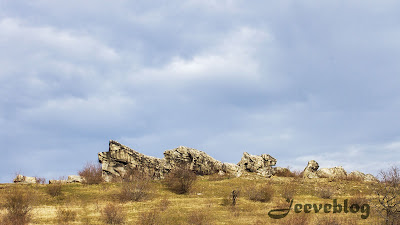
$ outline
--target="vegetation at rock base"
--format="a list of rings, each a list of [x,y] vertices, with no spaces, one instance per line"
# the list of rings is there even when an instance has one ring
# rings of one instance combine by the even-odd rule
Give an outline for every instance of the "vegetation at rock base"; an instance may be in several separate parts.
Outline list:
[[[61,184],[62,194],[53,196],[49,192],[49,187],[55,187],[48,184],[0,184],[0,214],[1,224],[56,224],[385,224],[385,220],[372,206],[379,205],[378,190],[382,193],[396,193],[389,192],[390,181],[376,183],[357,180],[331,180],[327,178],[313,179],[307,179],[292,177],[278,177],[264,178],[253,173],[244,173],[240,178],[232,177],[228,179],[214,179],[209,176],[197,176],[189,191],[184,194],[171,190],[164,180],[146,180],[146,189],[151,190],[151,198],[143,198],[139,201],[132,200],[122,201],[119,196],[125,185],[130,182],[137,182],[136,178],[129,181],[123,181],[85,185],[77,183]],[[333,198],[342,204],[346,199],[353,204],[371,204],[371,211],[369,216],[366,220],[361,218],[362,213],[314,213],[296,213],[292,210],[295,203],[307,204],[332,204]],[[286,197],[293,199],[292,209],[286,217],[279,220],[273,219],[268,216],[269,210],[289,207]],[[318,188],[323,188],[332,192],[331,198],[324,198],[319,195]],[[233,205],[232,190],[239,191]],[[261,200],[252,200],[249,196],[249,191]],[[16,223],[16,218],[20,218]]]

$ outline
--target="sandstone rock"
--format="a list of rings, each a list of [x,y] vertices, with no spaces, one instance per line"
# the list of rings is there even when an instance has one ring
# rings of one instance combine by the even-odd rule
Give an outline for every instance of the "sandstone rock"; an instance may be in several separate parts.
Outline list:
[[[314,160],[310,160],[312,161],[309,161],[307,166],[306,167],[303,172],[303,177],[306,178],[311,178],[309,179],[315,178],[319,178],[317,174],[317,171],[319,167],[318,163]]]
[[[317,176],[321,178],[325,178],[340,179],[344,179],[347,177],[347,173],[346,172],[343,168],[342,166],[338,166],[340,167],[326,168],[321,168],[321,169],[317,171]]]
[[[236,177],[240,177],[241,176],[243,172],[242,168],[235,164],[231,163],[223,163],[221,172],[226,173],[232,175]]]
[[[14,180],[13,181],[14,183],[18,183],[33,184],[37,183],[36,178],[34,177],[29,177],[18,174]]]
[[[108,182],[111,181],[113,176],[118,177],[122,176],[130,169],[136,168],[154,178],[163,178],[166,173],[168,173],[169,169],[166,164],[165,159],[161,159],[145,155],[138,152],[113,140],[110,140],[109,145],[109,152],[100,152],[98,155],[99,161],[102,165],[103,176],[104,180]]]
[[[67,181],[65,182],[70,183],[82,183],[83,179],[81,176],[77,175],[69,175]]]
[[[216,160],[204,152],[194,149],[182,146],[172,150],[168,150],[164,152],[164,158],[168,168],[171,169],[177,166],[186,166],[197,174],[200,175],[208,175],[212,174],[217,173],[221,170],[223,165],[220,161]]]
[[[67,182],[67,180],[49,180],[49,184],[66,184]]]
[[[238,169],[229,165],[223,166],[224,164],[208,155],[204,152],[195,149],[182,146],[174,149],[165,151],[162,159],[150,156],[147,156],[119,143],[110,139],[108,152],[102,152],[98,153],[99,161],[102,165],[103,177],[107,182],[112,180],[113,177],[119,177],[124,175],[130,169],[137,169],[155,179],[163,178],[170,170],[176,167],[187,167],[199,175],[207,175],[220,172],[219,171],[232,173],[235,175],[241,174]]]
[[[348,174],[348,176],[349,179],[364,181],[369,182],[375,182],[379,180],[371,174],[365,174],[359,171],[354,171]]]
[[[257,172],[259,175],[267,177],[271,177],[274,173],[272,166],[276,165],[277,160],[271,156],[266,154],[263,154],[260,156],[248,154],[247,152],[244,152],[242,157],[240,161],[237,165],[243,169],[244,170],[251,172]]]
[[[369,182],[378,182],[379,181],[376,177],[371,174],[366,174],[364,178],[364,181]]]

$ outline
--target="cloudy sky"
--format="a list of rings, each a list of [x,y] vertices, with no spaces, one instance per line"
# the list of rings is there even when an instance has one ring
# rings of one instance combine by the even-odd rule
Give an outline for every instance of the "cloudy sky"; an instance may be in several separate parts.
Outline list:
[[[322,167],[343,166],[347,171],[358,170],[375,174],[380,170],[400,163],[400,2],[395,0],[369,1],[298,1],[294,0],[268,1],[191,0],[185,1],[101,1],[97,0],[71,1],[38,0],[34,1],[5,0],[0,2],[0,146],[0,182],[11,182],[16,173],[53,179],[77,173],[88,161],[97,161],[97,152],[108,151],[108,140],[113,139],[147,155],[162,157],[164,151],[182,145],[202,150],[220,161],[238,163],[244,151],[254,154],[269,154],[278,159],[277,166],[303,169],[309,160],[315,159]]]

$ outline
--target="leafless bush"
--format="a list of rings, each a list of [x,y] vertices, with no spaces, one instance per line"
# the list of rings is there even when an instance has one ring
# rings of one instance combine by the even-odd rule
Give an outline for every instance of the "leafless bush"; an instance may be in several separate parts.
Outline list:
[[[178,167],[170,171],[167,175],[165,179],[165,182],[170,190],[178,194],[183,194],[188,193],[197,178],[196,174],[194,172],[187,168]]]
[[[385,220],[385,224],[400,224],[400,169],[394,166],[386,171],[381,171],[379,175],[381,183],[375,187],[376,199],[378,203],[375,207],[378,214],[380,216]]]
[[[21,189],[23,188],[19,188],[13,187],[9,192],[7,196],[6,194],[4,207],[6,210],[6,214],[3,218],[2,224],[22,225],[30,223],[31,218],[31,214],[32,206],[34,199],[34,195],[32,192]]]
[[[53,183],[55,184],[51,184],[47,185],[46,190],[49,195],[53,197],[61,196],[62,194],[62,184],[60,183]]]
[[[150,197],[152,189],[151,180],[149,176],[147,176],[147,174],[142,172],[135,169],[133,170],[129,170],[122,178],[122,186],[120,191],[118,195],[119,200],[123,202],[130,201],[139,201],[144,200]]]
[[[35,177],[36,179],[36,183],[39,184],[46,184],[46,179],[41,177]]]
[[[281,190],[281,196],[286,199],[293,199],[293,198],[296,193],[296,186],[294,184],[288,183],[290,184],[286,184],[282,186],[280,192]]]
[[[138,224],[141,225],[156,225],[161,224],[161,218],[157,211],[151,210],[153,211],[148,211],[140,213],[139,215]]]
[[[323,186],[325,187],[318,187],[320,188],[316,189],[316,193],[318,197],[325,199],[331,199],[333,197],[334,193],[334,189],[332,187],[328,186]]]
[[[197,211],[192,211],[188,216],[187,224],[192,225],[206,225],[211,224],[211,220],[208,214],[202,210],[195,210]]]
[[[237,202],[237,198],[239,197],[240,191],[241,190],[235,189],[229,194],[229,195],[222,199],[222,205],[225,206],[233,206],[233,207],[235,206]]]
[[[365,194],[359,193],[358,193],[354,195],[349,199],[349,205],[358,204],[356,205],[363,206],[361,205],[367,204],[369,203],[368,199],[367,199]]]
[[[248,188],[247,193],[249,199],[255,201],[265,202],[269,202],[272,198],[274,194],[274,190],[271,184],[269,183],[264,183],[266,184],[258,185],[254,185]]]
[[[122,207],[111,203],[108,203],[102,211],[102,218],[105,223],[108,224],[116,225],[123,224],[125,223],[125,219],[126,215],[124,212]]]
[[[69,209],[63,208],[58,208],[57,211],[57,218],[58,224],[69,224],[71,222],[75,221],[77,216],[77,212]]]
[[[85,167],[80,171],[78,173],[83,179],[83,183],[91,185],[92,184],[98,184],[103,182],[104,181],[102,175],[102,169],[101,164],[97,163],[98,164],[91,163],[87,163]]]

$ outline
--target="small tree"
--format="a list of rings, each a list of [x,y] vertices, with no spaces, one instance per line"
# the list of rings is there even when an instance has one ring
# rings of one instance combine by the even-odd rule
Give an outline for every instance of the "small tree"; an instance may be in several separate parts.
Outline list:
[[[376,206],[378,214],[385,220],[385,224],[390,225],[400,224],[400,169],[394,166],[386,171],[381,171],[379,175],[381,181],[376,188],[375,191],[377,198],[378,203]]]

